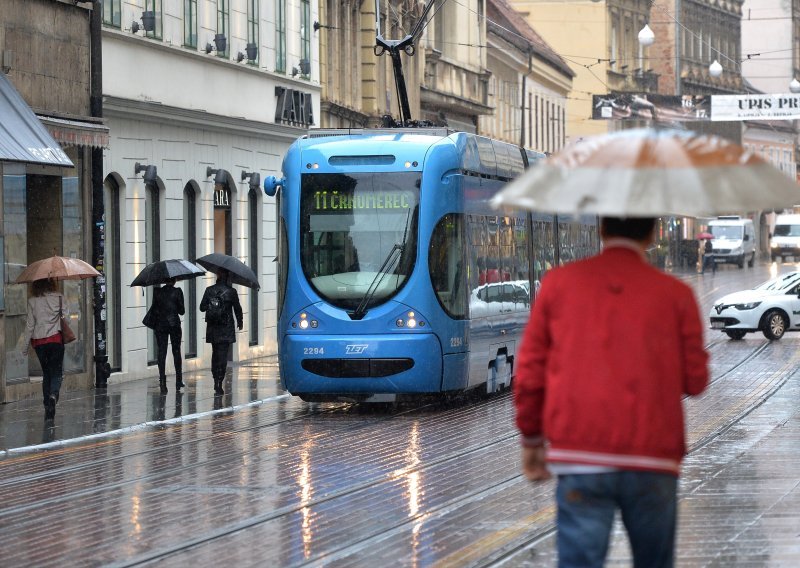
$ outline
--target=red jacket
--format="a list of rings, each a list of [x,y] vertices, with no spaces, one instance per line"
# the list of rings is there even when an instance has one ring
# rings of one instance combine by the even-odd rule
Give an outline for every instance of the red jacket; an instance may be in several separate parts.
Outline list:
[[[708,383],[708,356],[705,352],[698,306],[690,287],[650,266],[637,251],[613,245],[599,255],[552,270],[545,276],[516,358],[514,386],[516,421],[525,445],[541,445],[542,437],[548,442],[547,461],[677,473],[685,450],[682,396],[702,393]]]

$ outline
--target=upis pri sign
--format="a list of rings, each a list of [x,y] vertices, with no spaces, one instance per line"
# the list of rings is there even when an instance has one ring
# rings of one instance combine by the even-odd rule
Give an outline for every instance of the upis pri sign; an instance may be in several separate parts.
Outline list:
[[[711,121],[758,120],[787,120],[800,119],[800,94],[787,93],[789,94],[715,95],[711,96]]]

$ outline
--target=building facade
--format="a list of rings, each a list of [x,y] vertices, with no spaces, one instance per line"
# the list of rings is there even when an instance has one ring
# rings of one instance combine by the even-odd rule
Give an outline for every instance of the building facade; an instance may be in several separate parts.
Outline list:
[[[616,92],[653,93],[657,79],[649,53],[653,48],[639,45],[638,34],[650,17],[650,0],[567,0],[556,2],[549,0],[507,0],[559,55],[565,59],[575,74],[572,93],[567,103],[566,116],[566,140],[604,133],[620,128],[620,122],[592,120],[592,95]]]
[[[492,70],[489,80],[488,101],[495,113],[479,118],[479,133],[535,150],[549,153],[562,149],[566,138],[566,108],[574,74],[564,59],[559,56],[506,0],[489,0],[487,7],[487,24],[488,68]]]
[[[260,181],[267,175],[280,175],[282,157],[291,143],[309,129],[320,125],[319,49],[313,23],[318,21],[317,2],[306,0],[103,0],[103,112],[111,134],[104,162],[105,210],[105,277],[107,281],[107,349],[112,381],[156,376],[154,334],[140,323],[151,300],[152,288],[129,288],[129,283],[150,262],[174,258],[194,259],[216,251],[240,258],[259,276],[260,290],[237,286],[244,314],[244,325],[231,352],[235,362],[275,353],[276,291],[274,262],[276,243],[275,202],[265,197]],[[198,308],[204,289],[215,281],[212,273],[203,278],[180,282],[187,304],[183,325],[184,369],[208,368],[212,351],[205,341],[205,324]]]
[[[93,11],[91,2],[63,2],[59,0],[5,0],[0,11],[0,60],[3,74],[0,78],[0,98],[3,106],[0,130],[0,248],[2,275],[0,299],[0,400],[9,401],[41,394],[41,368],[33,349],[26,358],[21,355],[18,342],[25,327],[28,285],[14,283],[21,272],[31,262],[55,255],[79,258],[94,264],[93,197],[93,164],[97,149],[107,144],[107,132],[93,104],[93,93],[99,93],[100,67],[92,60],[97,54],[97,43],[93,41],[92,26]],[[61,282],[70,323],[79,339],[65,347],[65,389],[88,388],[93,381],[96,352],[92,281],[75,280]]]

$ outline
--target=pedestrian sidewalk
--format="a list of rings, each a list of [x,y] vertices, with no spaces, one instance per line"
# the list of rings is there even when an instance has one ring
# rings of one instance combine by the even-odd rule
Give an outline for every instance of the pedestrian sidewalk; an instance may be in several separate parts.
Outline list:
[[[54,422],[44,421],[44,407],[40,396],[0,405],[0,455],[62,444],[70,440],[101,436],[116,431],[126,431],[161,422],[184,420],[195,416],[225,411],[261,401],[289,395],[279,388],[277,358],[273,356],[249,361],[229,368],[224,385],[225,394],[218,396],[214,394],[212,377],[208,369],[183,373],[185,387],[178,392],[174,387],[174,375],[168,376],[168,393],[161,394],[157,377],[113,384],[113,380],[106,389],[62,391]]]

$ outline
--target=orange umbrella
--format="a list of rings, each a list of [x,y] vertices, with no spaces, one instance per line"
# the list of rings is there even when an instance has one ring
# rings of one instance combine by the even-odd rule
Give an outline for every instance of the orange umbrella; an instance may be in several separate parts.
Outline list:
[[[560,214],[590,214],[619,217],[657,217],[673,215],[702,217],[766,209],[783,209],[800,203],[800,185],[744,147],[719,137],[672,129],[650,128],[625,130],[583,139],[540,161],[504,188],[491,202],[497,207],[506,206]]]
[[[79,259],[59,256],[53,256],[32,263],[25,268],[16,279],[16,283],[25,283],[43,279],[70,280],[90,278],[100,275],[98,271],[89,264]]]

